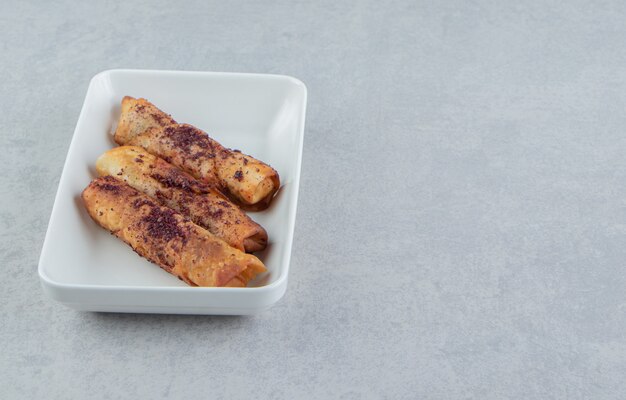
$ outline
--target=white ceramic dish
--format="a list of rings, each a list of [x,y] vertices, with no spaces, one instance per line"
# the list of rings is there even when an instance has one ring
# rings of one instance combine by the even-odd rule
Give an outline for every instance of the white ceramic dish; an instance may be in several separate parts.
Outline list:
[[[208,314],[250,314],[266,309],[279,300],[286,290],[298,194],[307,92],[304,83],[288,76],[229,73],[128,70],[109,70],[96,75],[91,81],[67,156],[51,216],[38,267],[40,279],[45,292],[54,299],[74,309],[91,311]],[[202,288],[190,287],[134,253],[130,247],[110,235],[91,220],[81,204],[80,193],[94,176],[94,163],[98,156],[115,145],[112,140],[111,132],[119,114],[121,98],[126,95],[146,98],[181,122],[190,123],[206,131],[225,146],[239,149],[272,165],[280,174],[282,186],[269,209],[249,215],[268,230],[270,241],[268,248],[258,255],[269,271],[246,288]]]

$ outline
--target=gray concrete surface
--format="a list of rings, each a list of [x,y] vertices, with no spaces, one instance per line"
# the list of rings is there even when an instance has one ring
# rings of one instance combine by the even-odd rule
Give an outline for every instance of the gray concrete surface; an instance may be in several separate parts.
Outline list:
[[[0,398],[237,398],[626,399],[626,12],[624,1],[577,2],[424,1],[414,2],[172,2],[13,2],[3,3],[0,15],[0,111],[3,172],[0,176],[2,289],[0,293]],[[62,165],[90,78],[99,71],[117,67],[278,73],[296,76],[308,84],[309,100],[300,197],[289,287],[285,298],[274,309],[254,317],[208,317],[77,313],[46,299],[40,289],[36,267]]]

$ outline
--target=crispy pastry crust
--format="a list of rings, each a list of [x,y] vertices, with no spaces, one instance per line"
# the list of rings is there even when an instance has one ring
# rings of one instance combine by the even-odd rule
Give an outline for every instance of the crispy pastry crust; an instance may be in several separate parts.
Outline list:
[[[94,179],[83,192],[82,196],[86,209],[94,221],[128,244],[139,254],[192,286],[245,286],[256,274],[266,271],[262,262],[255,256],[241,252],[169,208],[158,205],[155,201],[126,184],[110,176]]]
[[[165,161],[149,153],[140,147],[130,146],[122,146],[108,151],[99,157],[96,163],[96,170],[100,176],[110,175],[125,182],[134,188],[182,214],[239,250],[251,252],[264,250],[267,243],[267,232],[251,219],[238,207],[232,203],[214,187],[199,181]]]
[[[127,96],[123,98],[121,105],[121,114],[117,126],[115,134],[115,140],[120,144],[126,143],[133,138],[151,128],[159,128],[177,123],[169,114],[162,111],[145,99],[137,99]]]
[[[206,182],[215,184],[235,202],[247,210],[261,210],[267,208],[281,184],[277,171],[268,165],[252,157],[235,150],[226,148],[199,129],[187,124],[178,124],[169,116],[144,99],[136,99],[126,96],[122,102],[122,111],[115,135],[115,141],[121,145],[133,145],[143,147],[149,152],[160,157]]]

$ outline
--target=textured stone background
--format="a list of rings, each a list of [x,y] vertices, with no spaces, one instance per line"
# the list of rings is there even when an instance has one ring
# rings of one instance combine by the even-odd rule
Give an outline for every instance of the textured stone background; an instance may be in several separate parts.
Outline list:
[[[447,398],[490,399],[519,398],[622,399],[626,397],[626,14],[624,1],[514,2],[486,1],[350,2],[286,1],[248,2],[7,2],[0,13],[0,117],[3,171],[0,175],[0,251],[3,287],[0,293],[0,398],[196,398]],[[43,297],[35,270],[62,165],[90,78],[101,70],[118,67],[279,73],[296,76],[308,84],[309,100],[301,188],[289,287],[285,298],[270,311],[254,317],[167,316],[76,313]]]

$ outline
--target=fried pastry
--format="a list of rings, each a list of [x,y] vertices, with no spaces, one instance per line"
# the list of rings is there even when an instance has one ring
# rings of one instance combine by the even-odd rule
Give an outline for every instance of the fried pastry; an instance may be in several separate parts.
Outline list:
[[[264,250],[267,243],[267,233],[260,225],[256,223],[213,186],[199,181],[165,161],[149,153],[140,147],[130,146],[122,146],[108,151],[99,157],[96,163],[96,170],[100,176],[110,175],[125,182],[134,188],[182,214],[239,250],[251,252]]]
[[[85,207],[93,220],[132,247],[135,252],[192,286],[224,286],[245,287],[257,274],[267,271],[262,262],[254,256],[240,251],[230,246],[225,242],[171,209],[158,204],[150,197],[141,193],[125,183],[110,176],[105,176],[94,179],[82,193]]]
[[[278,172],[268,165],[239,151],[226,148],[199,129],[187,124],[178,124],[169,116],[144,99],[137,99],[126,96],[122,102],[122,111],[114,137],[117,144],[139,146],[206,182],[216,184],[232,200],[246,210],[261,210],[267,208],[280,185]]]
[[[119,144],[123,144],[129,141],[133,138],[151,128],[160,128],[177,123],[170,115],[162,111],[145,99],[136,99],[127,96],[122,100],[121,107],[121,112],[115,132],[115,141]]]

